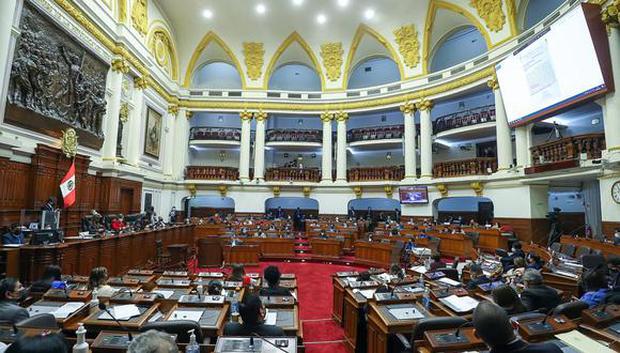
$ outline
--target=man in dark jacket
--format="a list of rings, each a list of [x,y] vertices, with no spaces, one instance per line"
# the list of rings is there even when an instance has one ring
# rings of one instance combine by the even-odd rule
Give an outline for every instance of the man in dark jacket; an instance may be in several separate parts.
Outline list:
[[[255,334],[266,337],[276,337],[285,336],[285,332],[280,327],[273,325],[268,325],[264,323],[265,315],[265,309],[259,297],[249,294],[239,306],[239,310],[243,323],[231,322],[227,323],[224,328],[224,336],[252,336]]]
[[[264,271],[264,278],[267,283],[268,288],[262,288],[259,292],[259,296],[291,296],[291,293],[289,289],[279,286],[281,274],[277,266],[268,266]]]
[[[540,310],[547,312],[560,304],[561,298],[556,290],[548,286],[544,285],[542,275],[537,270],[529,269],[524,272],[523,281],[526,289],[521,294],[521,299],[529,311]]]
[[[29,314],[27,310],[21,307],[16,303],[23,298],[22,297],[25,290],[19,281],[13,278],[4,278],[0,283],[0,321],[5,321],[14,324],[18,323],[23,320],[29,318]]]

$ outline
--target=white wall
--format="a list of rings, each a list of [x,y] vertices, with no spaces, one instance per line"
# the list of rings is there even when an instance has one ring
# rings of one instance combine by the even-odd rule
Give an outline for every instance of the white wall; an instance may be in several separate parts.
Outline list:
[[[603,177],[599,179],[600,184],[601,204],[602,222],[620,222],[620,205],[613,201],[611,194],[611,189],[614,183],[620,181],[620,174],[611,174],[611,175]]]

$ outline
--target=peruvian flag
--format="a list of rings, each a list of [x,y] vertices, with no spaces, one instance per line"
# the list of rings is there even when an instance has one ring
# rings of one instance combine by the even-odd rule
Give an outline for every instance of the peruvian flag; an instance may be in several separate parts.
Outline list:
[[[76,194],[75,171],[75,162],[73,162],[70,167],[68,171],[61,181],[60,186],[61,191],[64,202],[64,208],[68,208],[74,204],[76,200]]]

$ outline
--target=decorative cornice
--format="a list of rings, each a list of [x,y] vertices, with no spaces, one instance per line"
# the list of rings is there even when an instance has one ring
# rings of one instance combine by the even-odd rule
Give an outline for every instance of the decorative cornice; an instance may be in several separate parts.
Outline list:
[[[429,100],[425,98],[423,98],[418,102],[417,101],[416,106],[418,110],[423,111],[429,111],[433,108],[434,104],[432,100]]]
[[[258,80],[262,75],[262,68],[264,64],[264,54],[265,52],[263,43],[257,42],[243,42],[243,52],[244,56],[245,64],[247,68],[247,76],[252,80]],[[239,74],[242,75],[241,71]]]
[[[120,121],[124,124],[129,120],[129,114],[130,110],[129,105],[127,102],[122,102],[119,111],[119,117]]]
[[[406,66],[412,69],[416,67],[420,62],[420,45],[418,37],[418,32],[413,24],[409,24],[400,27],[394,30],[395,40],[398,45],[399,51]]]
[[[272,190],[274,197],[279,197],[280,195],[280,186],[273,186]]]
[[[499,83],[497,78],[496,75],[493,75],[487,82],[487,86],[492,90],[497,90],[501,87],[499,87]]]
[[[304,186],[302,190],[304,197],[306,197],[306,198],[310,196],[311,191],[311,187],[307,186]]]
[[[476,9],[479,16],[485,21],[487,28],[494,32],[500,32],[503,28],[506,22],[506,17],[502,8],[503,0],[470,0],[470,5]]]
[[[400,110],[403,114],[408,115],[415,113],[416,107],[415,103],[411,102],[405,102],[404,104],[400,106]]]
[[[243,121],[250,121],[252,119],[253,115],[254,114],[246,110],[245,110],[241,112],[240,113],[240,119]]]
[[[340,111],[335,114],[335,120],[338,122],[345,122],[348,120],[349,116],[347,112],[343,111]]]
[[[363,190],[361,186],[356,186],[352,188],[355,195],[357,198],[361,198],[362,196]]]
[[[177,115],[179,110],[179,106],[175,104],[172,104],[168,106],[168,113],[173,115],[175,116]]]
[[[320,54],[323,61],[323,64],[327,70],[326,73],[329,80],[333,82],[338,80],[341,76],[341,70],[343,62],[343,56],[344,52],[341,42],[330,42],[321,44],[320,49]]]
[[[137,89],[143,89],[141,90],[148,88],[150,80],[150,76],[146,75],[148,76],[138,76],[134,78],[134,87]]]
[[[391,185],[385,185],[384,188],[384,192],[386,193],[386,197],[391,199],[393,195],[393,186]]]
[[[446,184],[437,184],[436,187],[443,198],[448,196],[448,188]]]
[[[188,120],[192,118],[194,114],[194,112],[189,110],[186,110],[185,115],[186,115],[186,119],[188,119]]]
[[[228,186],[226,185],[220,185],[218,186],[218,190],[220,193],[221,197],[226,197],[228,189]]]
[[[474,182],[470,183],[470,186],[477,196],[482,196],[484,188],[484,184],[480,182]]]
[[[133,4],[131,12],[132,25],[142,36],[146,35],[148,28],[148,0],[133,0]]]
[[[326,111],[322,113],[321,112],[320,120],[321,118],[322,122],[330,122],[332,121],[334,117],[334,113],[331,113],[327,111]]]
[[[125,74],[129,72],[130,68],[126,60],[122,58],[116,58],[111,61],[111,70],[115,72],[119,72]]]
[[[254,114],[256,121],[262,122],[267,120],[268,118],[268,113],[265,112],[261,110],[260,110]]]
[[[615,0],[603,9],[602,14],[602,21],[609,27],[617,28],[620,27],[620,0]]]

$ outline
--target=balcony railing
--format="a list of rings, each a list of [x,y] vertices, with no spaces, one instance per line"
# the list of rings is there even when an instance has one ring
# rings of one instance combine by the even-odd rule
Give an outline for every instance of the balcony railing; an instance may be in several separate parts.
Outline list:
[[[267,181],[282,181],[319,182],[321,177],[320,169],[316,168],[293,168],[277,167],[275,168],[269,168],[266,170],[265,179]]]
[[[486,106],[466,111],[455,113],[436,119],[433,123],[433,130],[434,134],[453,129],[466,126],[471,126],[496,120],[496,115],[495,106]]]
[[[497,171],[497,160],[493,157],[479,157],[470,159],[450,161],[435,163],[433,169],[433,177],[439,178],[469,176],[482,175],[489,175],[496,171]]]
[[[404,166],[390,166],[386,167],[377,167],[355,168],[349,169],[347,173],[348,182],[380,181],[399,181],[403,179],[405,174]]]
[[[190,129],[190,140],[215,140],[236,141],[240,141],[241,137],[241,129],[235,128],[223,128],[201,127],[194,127]]]
[[[271,129],[266,131],[266,142],[322,142],[322,130],[314,130],[306,129],[302,130],[282,129]]]
[[[239,176],[238,168],[228,167],[204,166],[188,166],[186,169],[186,174],[184,178],[194,180],[237,180]]]
[[[545,143],[537,146],[531,147],[531,152],[534,166],[579,159],[581,154],[586,154],[587,159],[594,159],[601,158],[601,151],[606,148],[605,137],[604,133],[597,133],[595,134],[587,134],[563,138],[558,140]]]
[[[395,139],[403,137],[404,127],[403,125],[393,125],[389,126],[385,126],[364,128],[359,128],[350,130],[347,134],[347,138],[348,142],[352,142],[372,140]]]

